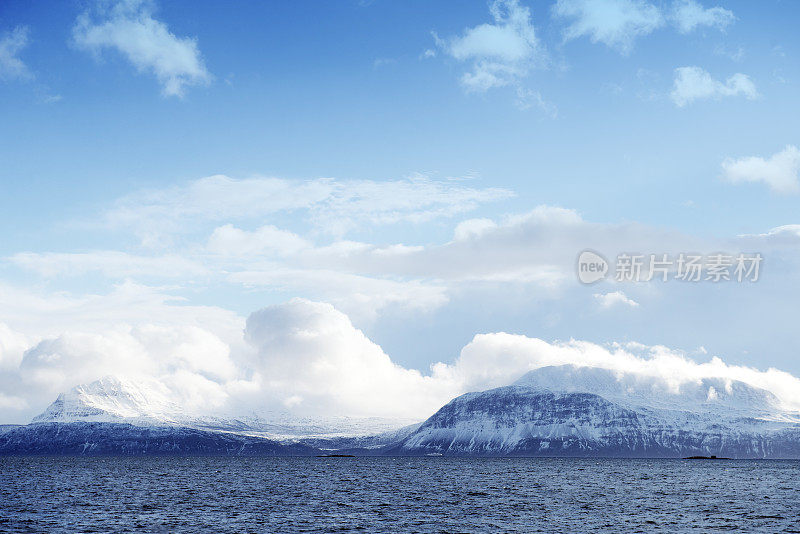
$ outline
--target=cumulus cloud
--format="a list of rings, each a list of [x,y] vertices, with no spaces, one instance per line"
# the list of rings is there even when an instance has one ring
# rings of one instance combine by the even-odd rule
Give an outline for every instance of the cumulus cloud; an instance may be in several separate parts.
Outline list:
[[[771,391],[789,408],[800,408],[800,379],[774,369],[763,371],[747,367],[728,365],[718,358],[699,364],[680,351],[659,346],[649,347],[634,343],[602,345],[579,341],[555,342],[504,333],[477,334],[454,361],[434,363],[427,372],[398,366],[380,347],[355,328],[347,316],[329,304],[295,299],[254,312],[247,320],[240,346],[232,346],[211,330],[175,321],[170,325],[154,325],[146,321],[97,333],[69,331],[33,343],[26,351],[17,369],[0,370],[4,394],[0,414],[21,412],[31,416],[52,401],[60,390],[109,375],[146,384],[166,404],[179,406],[188,413],[245,414],[255,412],[280,411],[302,416],[370,416],[423,419],[458,394],[510,384],[531,370],[546,366],[571,364],[660,379],[672,389],[705,378],[737,380]]]
[[[754,182],[762,182],[775,192],[784,194],[797,193],[800,189],[800,149],[792,145],[787,145],[783,150],[773,155],[767,159],[755,156],[736,159],[726,159],[722,164],[723,178],[731,183]]]
[[[672,19],[681,33],[688,33],[701,26],[715,27],[719,29],[723,29],[735,21],[735,16],[731,11],[718,6],[710,8],[705,8],[700,4],[694,0],[678,0],[673,4],[672,15]]]
[[[613,291],[615,292],[599,293],[593,295],[596,301],[597,301],[601,308],[608,309],[618,306],[622,306],[634,308],[639,307],[639,303],[626,296],[624,292],[620,291]]]
[[[178,403],[201,403],[203,397],[219,402],[225,401],[220,384],[230,379],[238,367],[233,366],[232,358],[246,353],[247,347],[242,337],[244,319],[232,312],[215,307],[190,305],[158,290],[125,282],[105,295],[75,295],[26,291],[0,284],[0,389],[6,396],[26,401],[0,408],[0,421],[24,422],[54,400],[57,394],[78,384],[93,381],[105,375],[119,375],[138,380],[156,380],[170,388],[176,388],[175,397]]]
[[[115,2],[97,2],[95,13],[86,12],[79,16],[73,29],[73,39],[78,47],[98,55],[105,49],[114,49],[125,56],[140,72],[152,72],[160,82],[164,96],[183,96],[187,86],[205,84],[211,80],[211,75],[206,69],[195,38],[179,37],[170,32],[166,24],[153,18],[154,3],[148,0],[120,0]]]
[[[269,307],[251,315],[247,321],[246,338],[257,350],[254,379],[260,383],[262,391],[286,400],[297,410],[310,410],[314,413],[419,417],[432,412],[457,391],[453,384],[436,378],[423,376],[419,371],[397,366],[383,350],[352,325],[348,317],[327,304],[296,299],[285,304]]]
[[[659,346],[651,347],[635,344],[603,346],[579,341],[549,343],[540,339],[502,333],[477,335],[452,363],[435,363],[427,375],[397,366],[381,349],[351,325],[347,317],[325,304],[295,300],[289,303],[268,308],[254,314],[248,320],[246,337],[258,350],[257,366],[274,379],[274,386],[292,398],[302,397],[301,403],[320,405],[334,402],[339,413],[361,413],[423,417],[457,394],[510,384],[529,370],[551,365],[569,364],[594,367],[658,378],[672,385],[708,378],[738,380],[774,392],[788,407],[800,407],[800,379],[773,369],[766,371],[726,364],[717,357],[706,363],[697,363],[681,352]],[[399,413],[397,404],[406,404]]]
[[[550,343],[540,339],[504,333],[478,334],[461,352],[454,365],[437,364],[434,375],[458,378],[464,389],[471,390],[500,386],[515,380],[527,371],[547,366],[568,364],[583,367],[593,367],[610,370],[622,374],[631,374],[659,379],[670,386],[670,390],[676,390],[683,384],[710,378],[741,381],[755,387],[765,389],[775,394],[787,409],[800,410],[800,379],[788,373],[772,368],[764,371],[749,367],[726,364],[721,358],[715,356],[708,362],[698,363],[680,351],[661,346],[646,346],[634,343],[602,345],[574,340]]]
[[[600,42],[625,54],[630,52],[637,38],[651,33],[664,24],[664,18],[659,8],[652,4],[643,0],[558,0],[552,8],[553,15],[558,18],[566,19],[571,21],[564,31],[564,39],[569,40],[587,36],[594,44]]]
[[[70,328],[56,335],[27,341],[24,351],[12,346],[14,361],[4,362],[0,368],[0,385],[4,395],[0,402],[0,417],[21,422],[42,410],[62,391],[109,376],[132,382],[155,395],[157,405],[189,415],[216,414],[240,415],[288,410],[297,415],[338,416],[425,417],[458,392],[450,382],[437,381],[421,372],[396,365],[382,350],[351,324],[349,318],[329,304],[298,299],[264,308],[249,317],[237,343],[226,342],[213,325],[196,326],[178,315],[168,324],[155,324],[145,318],[133,324],[115,324],[111,320],[101,332]],[[6,342],[14,332],[0,327],[0,340]]]
[[[0,35],[0,81],[19,80],[24,80],[32,78],[32,74],[28,68],[18,55],[29,43],[29,29],[25,26],[19,26],[14,29],[6,32]]]
[[[461,83],[466,90],[472,92],[484,92],[492,88],[515,84],[525,77],[533,67],[543,62],[545,53],[533,26],[529,8],[520,4],[518,0],[493,0],[488,7],[494,23],[487,23],[466,29],[462,35],[444,39],[437,38],[438,47],[446,54],[462,62],[469,62],[472,68],[461,76]]]
[[[746,74],[736,73],[723,82],[715,79],[706,71],[699,67],[691,66],[676,68],[673,89],[669,96],[678,107],[682,107],[697,100],[741,95],[751,100],[757,98],[759,94],[753,81]]]
[[[113,329],[102,333],[66,332],[55,338],[45,339],[27,350],[19,368],[20,377],[27,387],[42,394],[67,390],[77,384],[87,383],[108,375],[125,377],[129,379],[158,383],[169,390],[174,402],[190,411],[194,409],[212,409],[220,406],[227,397],[222,384],[234,378],[237,370],[229,356],[230,349],[222,340],[206,330],[192,326],[176,324],[166,326],[144,325]]]

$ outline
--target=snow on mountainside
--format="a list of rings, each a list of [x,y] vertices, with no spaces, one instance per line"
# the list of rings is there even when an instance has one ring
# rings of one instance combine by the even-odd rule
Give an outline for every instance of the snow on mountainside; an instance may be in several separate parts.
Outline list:
[[[124,380],[110,375],[85,385],[79,385],[60,395],[44,412],[33,419],[32,423],[57,422],[63,423],[72,422],[125,422],[155,425],[167,425],[178,424],[180,419],[185,419],[186,415],[181,413],[180,407],[169,401],[167,393],[154,384],[137,381]]]
[[[0,451],[78,451],[80,443],[91,443],[94,453],[112,453],[115,447],[123,447],[123,453],[152,453],[198,451],[214,451],[225,453],[309,454],[313,450],[329,452],[339,450],[361,454],[391,454],[506,455],[668,457],[698,455],[745,457],[800,458],[800,414],[783,409],[774,394],[741,382],[709,378],[679,383],[645,375],[565,365],[532,370],[512,385],[481,392],[468,393],[454,399],[421,424],[375,418],[299,418],[283,413],[264,413],[238,417],[186,413],[157,385],[108,377],[64,393],[29,425],[0,432]]]
[[[396,446],[394,452],[402,454],[486,454],[645,456],[684,456],[697,454],[744,457],[800,457],[800,416],[782,411],[777,400],[771,393],[740,382],[706,379],[691,383],[672,384],[653,378],[592,368],[567,365],[538,369],[530,372],[513,385],[457,397],[421,425],[419,429]]]
[[[299,417],[279,412],[265,412],[242,415],[199,414],[189,412],[169,399],[168,393],[157,382],[137,381],[108,376],[91,383],[77,386],[62,394],[42,413],[33,419],[31,423],[122,423],[147,427],[178,426],[202,430],[233,433],[279,440],[368,436],[393,432],[417,421],[374,417]]]

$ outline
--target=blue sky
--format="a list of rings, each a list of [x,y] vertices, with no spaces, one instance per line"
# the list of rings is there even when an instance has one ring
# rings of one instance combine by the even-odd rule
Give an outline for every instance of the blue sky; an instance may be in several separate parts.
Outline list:
[[[553,342],[575,338],[601,344],[632,342],[670,347],[702,362],[716,355],[730,363],[800,373],[795,347],[800,233],[798,210],[800,41],[796,29],[800,6],[790,2],[594,0],[460,2],[382,1],[220,3],[123,1],[10,2],[0,4],[0,219],[5,237],[0,244],[1,321],[18,342],[5,341],[7,383],[20,381],[33,348],[70,331],[106,335],[104,330],[153,322],[154,310],[222,314],[232,326],[217,337],[237,336],[248,313],[298,297],[333,304],[399,365],[426,373],[433,362],[452,362],[476,334],[505,331]],[[583,286],[574,277],[574,259],[583,248],[597,249],[612,259],[618,252],[760,252],[765,256],[763,278],[754,284],[612,283]],[[39,402],[8,390],[18,413],[34,412]],[[87,375],[67,372],[64,379],[38,388],[42,397]],[[98,325],[83,303],[98,302],[109,323]]]

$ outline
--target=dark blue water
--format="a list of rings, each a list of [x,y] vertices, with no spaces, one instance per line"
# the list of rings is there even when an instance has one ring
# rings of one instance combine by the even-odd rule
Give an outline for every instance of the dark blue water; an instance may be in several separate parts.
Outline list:
[[[386,532],[575,532],[598,531],[638,532],[727,531],[762,532],[800,532],[800,462],[767,461],[384,458],[0,458],[0,532]]]

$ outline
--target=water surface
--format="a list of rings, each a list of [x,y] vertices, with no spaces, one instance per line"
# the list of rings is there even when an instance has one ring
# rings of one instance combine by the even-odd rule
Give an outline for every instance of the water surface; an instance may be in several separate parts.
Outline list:
[[[0,532],[358,532],[381,533],[412,532],[565,532],[608,531],[631,532],[734,531],[757,532],[800,532],[800,461],[743,461],[576,459],[327,458],[131,457],[0,457]]]

